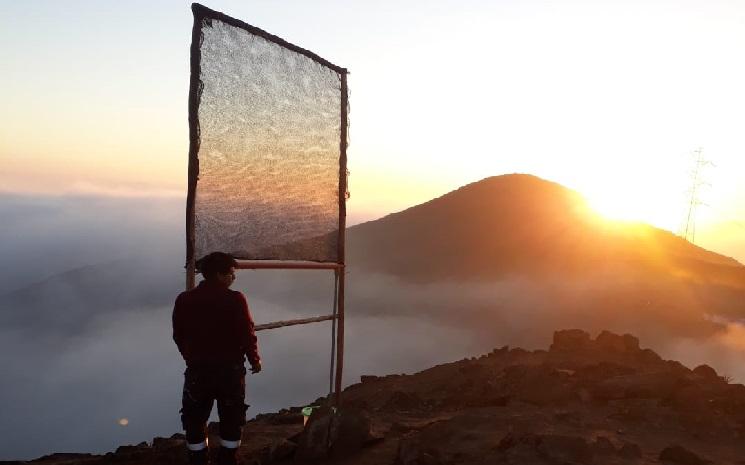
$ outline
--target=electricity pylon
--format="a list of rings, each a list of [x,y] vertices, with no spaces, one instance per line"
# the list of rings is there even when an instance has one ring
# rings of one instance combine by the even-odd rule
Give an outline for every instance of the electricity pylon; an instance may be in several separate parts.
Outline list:
[[[703,169],[707,166],[713,166],[713,163],[703,157],[703,149],[700,147],[693,152],[693,167],[690,174],[691,178],[691,186],[688,192],[690,194],[686,218],[683,226],[681,230],[681,236],[692,243],[695,241],[696,225],[696,217],[698,206],[703,204],[699,196],[702,187],[711,185],[703,180]]]

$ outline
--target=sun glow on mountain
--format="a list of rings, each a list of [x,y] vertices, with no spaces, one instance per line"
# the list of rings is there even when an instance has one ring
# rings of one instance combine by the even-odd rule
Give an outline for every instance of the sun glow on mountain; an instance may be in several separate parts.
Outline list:
[[[652,193],[639,190],[629,189],[622,192],[610,190],[595,192],[587,196],[588,206],[604,218],[612,221],[633,222],[641,222],[674,232],[679,227],[681,211],[679,207],[663,197]]]

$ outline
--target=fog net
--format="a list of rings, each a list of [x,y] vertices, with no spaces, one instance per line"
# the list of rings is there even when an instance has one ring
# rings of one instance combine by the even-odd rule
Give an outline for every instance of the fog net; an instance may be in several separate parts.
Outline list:
[[[342,113],[346,111],[346,96],[342,98],[342,75],[345,71],[311,53],[247,24],[195,4],[190,97],[190,194],[187,200],[187,252],[196,260],[213,251],[227,252],[240,259],[338,262],[340,234],[343,230],[343,198],[346,191],[346,159],[342,139]],[[192,229],[188,227],[190,213],[193,221]]]

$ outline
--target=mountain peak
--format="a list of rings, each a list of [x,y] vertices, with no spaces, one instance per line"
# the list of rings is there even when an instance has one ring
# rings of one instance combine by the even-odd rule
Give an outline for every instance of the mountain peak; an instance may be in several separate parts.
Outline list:
[[[350,227],[348,260],[350,264],[415,280],[433,280],[455,278],[492,278],[509,274],[592,273],[597,267],[630,266],[646,272],[655,267],[661,272],[669,272],[672,265],[684,268],[694,275],[709,274],[712,267],[723,267],[719,271],[728,275],[725,280],[745,287],[745,274],[729,276],[735,269],[745,272],[745,267],[731,259],[698,247],[668,232],[640,223],[633,224],[605,221],[591,209],[582,194],[556,183],[528,174],[509,174],[490,177],[471,183],[424,203],[370,222]]]

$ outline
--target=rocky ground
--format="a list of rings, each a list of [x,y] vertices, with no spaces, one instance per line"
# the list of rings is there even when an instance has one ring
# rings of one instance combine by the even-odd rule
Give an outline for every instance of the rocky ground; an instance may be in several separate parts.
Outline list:
[[[297,463],[423,465],[476,464],[608,464],[745,464],[745,385],[730,383],[705,364],[692,370],[675,361],[663,360],[650,349],[641,349],[636,337],[603,332],[594,339],[581,330],[556,331],[550,350],[527,351],[519,348],[502,347],[482,356],[437,366],[413,375],[366,376],[343,392],[344,408],[336,412],[324,407],[316,410],[305,428],[299,407],[259,416],[246,425],[240,453],[246,464]],[[77,454],[56,454],[28,462],[42,465],[185,464],[184,437],[176,435],[133,446],[123,446],[104,456]]]

